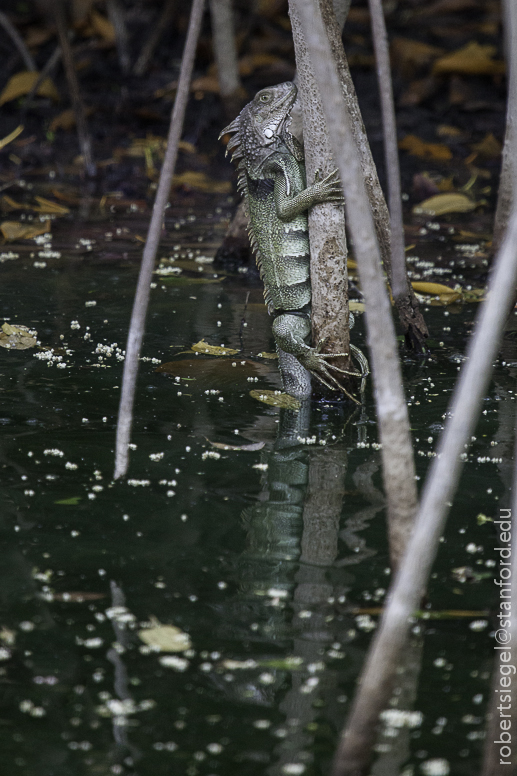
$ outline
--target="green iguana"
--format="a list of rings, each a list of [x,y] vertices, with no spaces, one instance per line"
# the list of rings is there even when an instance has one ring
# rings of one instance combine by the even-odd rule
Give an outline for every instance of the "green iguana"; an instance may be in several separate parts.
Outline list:
[[[311,374],[329,388],[347,393],[333,372],[348,374],[363,378],[368,372],[367,360],[356,347],[350,346],[361,367],[361,374],[340,369],[326,360],[349,354],[320,352],[323,342],[315,348],[307,344],[311,333],[310,311],[311,293],[309,270],[310,259],[307,210],[315,204],[323,202],[343,202],[343,195],[336,170],[320,180],[318,172],[314,185],[306,186],[303,146],[290,129],[292,118],[291,111],[297,97],[297,88],[293,83],[288,82],[262,90],[220,134],[233,133],[226,150],[233,151],[232,160],[238,162],[238,188],[244,196],[250,221],[249,235],[265,287],[264,296],[274,320],[272,328],[277,346],[281,374],[285,391],[300,400],[311,396]]]

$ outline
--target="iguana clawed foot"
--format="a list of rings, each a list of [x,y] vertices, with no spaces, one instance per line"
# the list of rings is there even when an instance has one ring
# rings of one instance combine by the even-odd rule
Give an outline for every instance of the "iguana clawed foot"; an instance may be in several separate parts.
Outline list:
[[[317,202],[334,202],[340,204],[344,204],[344,199],[343,192],[339,176],[338,170],[336,169],[320,180],[321,173],[319,169],[315,173],[315,177],[314,182],[310,188],[315,196]]]
[[[363,371],[359,372],[343,369],[331,363],[327,363],[326,359],[342,357],[347,357],[349,353],[321,353],[325,340],[321,340],[316,348],[311,348],[302,355],[297,355],[298,359],[303,366],[323,384],[331,390],[343,392],[350,399],[359,405],[360,402],[348,392],[332,372],[336,372],[349,375],[358,378],[362,378],[361,385],[361,394],[363,390],[364,380],[369,371],[368,364],[364,355],[356,347],[351,345],[351,349],[354,353],[361,366]],[[366,373],[364,368],[366,365]]]

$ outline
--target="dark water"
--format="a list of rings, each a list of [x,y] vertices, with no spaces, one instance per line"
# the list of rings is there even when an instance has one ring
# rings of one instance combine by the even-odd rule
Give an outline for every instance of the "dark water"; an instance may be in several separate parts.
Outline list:
[[[1,502],[2,560],[0,567],[0,771],[11,776],[71,776],[100,774],[253,776],[326,773],[390,579],[376,424],[370,385],[365,410],[318,407],[298,415],[261,404],[248,395],[251,388],[278,388],[275,363],[255,356],[273,348],[268,319],[260,305],[261,289],[252,288],[243,328],[246,277],[226,277],[222,283],[167,284],[156,278],[143,356],[166,363],[199,339],[243,351],[220,362],[200,356],[178,356],[194,362],[177,370],[180,380],[159,372],[151,359],[141,364],[129,480],[113,483],[113,447],[122,364],[115,354],[124,347],[137,271],[134,265],[76,263],[65,256],[37,268],[27,251],[18,260],[1,263],[1,312],[9,321],[36,329],[42,346],[55,348],[65,367],[35,357],[35,350],[0,351]],[[431,612],[455,611],[452,617],[416,620],[405,671],[395,698],[400,714],[386,718],[371,774],[475,774],[479,768],[493,649],[492,630],[494,528],[477,515],[496,516],[508,486],[514,415],[514,369],[498,362],[427,594]],[[431,360],[403,364],[419,475],[423,479],[438,436],[477,306],[432,307],[425,313],[436,343]],[[137,634],[153,617],[190,635],[191,649],[174,653],[151,651]],[[234,445],[266,442],[262,450],[236,451],[213,448],[209,441]],[[353,339],[364,348],[364,326],[359,320]],[[188,237],[184,227],[176,231],[179,244]]]

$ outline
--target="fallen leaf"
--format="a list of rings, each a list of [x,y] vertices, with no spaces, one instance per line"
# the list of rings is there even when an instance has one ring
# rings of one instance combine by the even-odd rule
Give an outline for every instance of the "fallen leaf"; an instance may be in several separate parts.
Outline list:
[[[229,194],[232,190],[232,185],[230,181],[216,181],[209,178],[204,172],[191,171],[187,171],[173,177],[172,187],[179,186],[185,186],[192,189],[210,193]]]
[[[208,92],[219,93],[220,87],[218,78],[214,76],[207,75],[194,79],[191,84],[191,91],[204,91]]]
[[[76,496],[65,499],[63,499],[55,501],[54,503],[60,505],[72,505],[74,506],[78,504],[81,500],[81,496]]]
[[[436,130],[436,134],[440,137],[465,138],[466,134],[463,130],[457,127],[450,125],[444,124],[440,124]]]
[[[74,592],[52,593],[52,600],[61,602],[72,603],[82,603],[88,601],[100,600],[106,597],[107,594],[86,592],[80,592],[72,591]]]
[[[198,277],[176,276],[167,275],[165,276],[160,276],[160,283],[164,283],[179,286],[195,284],[210,284],[222,282],[223,278],[221,277],[213,278],[209,278],[205,275]]]
[[[23,125],[20,125],[8,135],[0,140],[0,149],[4,148],[7,145],[19,136],[24,129]]]
[[[485,75],[504,74],[506,71],[506,66],[504,60],[494,60],[493,57],[497,52],[497,48],[492,45],[483,45],[471,40],[468,44],[454,52],[447,54],[435,61],[433,68],[433,75],[449,74],[468,75]]]
[[[93,10],[90,15],[90,22],[95,32],[105,41],[109,43],[115,43],[116,37],[114,26],[108,18]]]
[[[300,402],[296,399],[288,394],[277,391],[260,389],[250,391],[250,396],[255,399],[261,402],[269,405],[297,411],[300,407]]]
[[[69,130],[73,129],[76,125],[76,118],[74,110],[70,108],[63,111],[53,118],[49,126],[49,131],[54,132],[58,129]],[[85,107],[85,115],[90,116],[93,112],[93,107]]]
[[[150,617],[154,627],[137,631],[140,639],[157,651],[164,652],[179,652],[188,650],[191,646],[190,636],[174,626],[168,625],[163,625],[154,617]]]
[[[428,282],[412,282],[411,284],[414,290],[419,293],[438,297],[439,302],[444,305],[450,304],[462,298],[462,292],[440,284]]]
[[[236,349],[222,347],[209,345],[209,344],[202,340],[190,346],[193,352],[204,353],[211,355],[220,356],[227,356],[236,354],[240,351]]]
[[[63,215],[71,212],[68,207],[59,204],[55,202],[39,196],[34,197],[38,203],[38,206],[32,209],[38,212],[51,214],[58,215]]]
[[[349,308],[350,312],[357,313],[364,313],[366,308],[364,302],[350,301],[349,304]]]
[[[205,437],[210,444],[212,446],[217,449],[232,451],[255,451],[260,450],[266,445],[263,441],[255,443],[240,445],[230,445],[222,443],[213,442]]]
[[[452,152],[448,146],[442,144],[426,142],[414,135],[409,134],[399,142],[399,148],[407,151],[411,154],[421,158],[442,161],[447,161],[453,158]]]
[[[50,221],[37,224],[30,224],[11,221],[6,221],[0,224],[0,230],[7,241],[13,241],[23,239],[31,239],[42,234],[50,232],[51,226]]]
[[[399,71],[402,77],[409,78],[414,74],[415,70],[427,66],[435,59],[444,54],[444,49],[415,40],[399,37],[395,37],[392,41],[390,48],[391,58],[393,64]]]
[[[35,347],[37,343],[37,333],[32,331],[28,327],[22,326],[13,326],[6,322],[1,326],[0,337],[0,347],[8,349],[22,350]]]
[[[456,213],[469,212],[473,210],[477,207],[477,203],[464,194],[451,192],[437,195],[425,200],[419,204],[413,207],[413,214],[422,215],[438,216],[450,213]]]
[[[258,357],[274,360],[272,359],[278,359],[278,354],[276,353],[272,353],[266,352],[265,351],[257,354]]]
[[[32,71],[23,71],[16,74],[11,77],[0,95],[0,106],[30,92],[39,77],[39,73]],[[38,88],[36,94],[43,97],[48,97],[57,102],[60,98],[57,90],[51,79],[47,77],[42,82]]]
[[[32,209],[30,206],[23,203],[18,202],[8,195],[3,195],[0,200],[0,206],[4,212],[9,212],[15,210],[28,210]]]
[[[471,149],[487,159],[494,158],[498,158],[502,152],[502,146],[492,133],[487,133],[481,142],[471,144]]]

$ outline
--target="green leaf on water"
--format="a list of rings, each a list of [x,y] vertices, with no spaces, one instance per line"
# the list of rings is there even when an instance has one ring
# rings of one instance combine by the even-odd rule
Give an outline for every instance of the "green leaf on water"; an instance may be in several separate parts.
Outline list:
[[[54,502],[55,504],[62,505],[71,505],[75,506],[76,505],[81,501],[82,497],[80,496],[75,496],[67,499],[58,500]]]
[[[288,394],[276,391],[260,389],[250,391],[250,396],[255,399],[269,405],[288,409],[298,411],[300,407],[300,402],[296,399]]]

